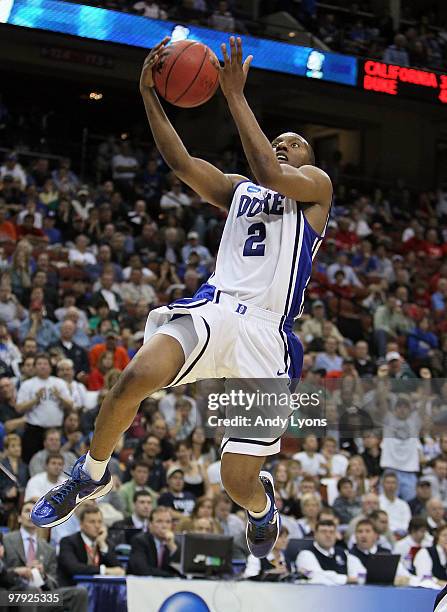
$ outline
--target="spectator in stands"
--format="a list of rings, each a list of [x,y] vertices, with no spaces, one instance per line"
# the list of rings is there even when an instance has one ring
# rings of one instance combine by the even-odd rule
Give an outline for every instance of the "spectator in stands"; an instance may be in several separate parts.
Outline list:
[[[355,532],[355,528],[358,522],[363,519],[368,519],[372,513],[379,510],[380,506],[379,499],[378,495],[372,492],[368,492],[361,496],[361,512],[351,519],[347,528],[345,531],[345,539],[349,547],[351,544],[351,538]]]
[[[82,376],[89,373],[89,363],[87,353],[83,348],[75,343],[74,338],[76,331],[76,326],[71,319],[66,319],[61,323],[60,330],[60,340],[51,346],[61,349],[66,358],[72,361],[77,376]]]
[[[94,266],[96,263],[96,258],[88,249],[89,244],[89,240],[87,236],[83,234],[81,234],[76,237],[75,244],[75,248],[69,249],[69,263],[75,266],[82,268],[86,266]]]
[[[232,512],[232,501],[225,492],[220,492],[213,498],[214,508],[214,516],[223,534],[228,536],[232,536],[235,541],[245,532],[245,527],[244,523],[240,517]]]
[[[381,547],[378,543],[378,535],[372,522],[366,518],[357,523],[355,534],[356,543],[350,550],[350,554],[358,558],[365,569],[365,574],[367,574],[369,556],[379,554],[379,555],[390,554],[390,552],[387,548]],[[394,579],[394,583],[396,586],[408,584],[410,576],[409,572],[402,563],[399,563]]]
[[[59,453],[63,456],[64,462],[64,471],[70,472],[77,458],[73,453],[61,449],[61,434],[59,429],[55,428],[49,428],[44,431],[43,444],[44,448],[33,455],[29,464],[29,468],[30,476],[34,476],[44,471],[45,469],[47,457],[51,454],[55,453]]]
[[[380,465],[381,453],[381,441],[377,432],[372,430],[365,433],[363,437],[363,442],[364,450],[361,456],[367,468],[367,473],[369,477],[376,477],[381,475],[382,469]]]
[[[315,362],[315,369],[324,369],[327,373],[332,372],[342,372],[343,361],[342,357],[338,353],[338,343],[335,337],[329,337],[325,343],[325,351],[317,355]]]
[[[346,477],[338,479],[337,488],[339,495],[335,500],[332,506],[342,525],[346,525],[360,512],[361,506],[354,489],[352,481]]]
[[[178,572],[170,564],[179,560],[180,550],[174,539],[173,524],[170,508],[160,507],[151,511],[149,523],[149,532],[138,535],[132,540],[132,549],[128,564],[128,574],[147,576],[161,576],[165,577],[178,575]]]
[[[416,516],[411,519],[408,529],[408,535],[397,542],[394,547],[393,553],[401,555],[401,561],[410,572],[414,573],[414,557],[421,548],[427,548],[433,545],[433,537],[428,533],[427,524],[424,518]]]
[[[367,342],[363,340],[359,340],[355,345],[354,362],[354,366],[356,370],[361,378],[366,377],[371,377],[375,375],[377,370],[376,366],[369,352],[369,348]]]
[[[134,497],[136,492],[140,491],[144,491],[151,496],[153,506],[156,507],[158,495],[148,484],[150,469],[149,465],[144,461],[140,460],[136,460],[130,469],[131,479],[120,487],[119,492],[124,504],[124,511],[127,516],[131,516],[134,511]]]
[[[167,15],[165,11],[161,9],[159,5],[153,0],[144,0],[137,2],[133,5],[133,9],[141,15],[147,17],[155,19],[167,20]]]
[[[117,187],[120,188],[128,189],[133,182],[139,167],[138,162],[132,152],[130,145],[128,141],[122,141],[120,149],[120,153],[113,156],[111,166],[112,164],[113,178],[114,182]]]
[[[145,532],[148,531],[150,515],[154,507],[153,496],[145,490],[138,490],[134,492],[133,501],[133,510],[132,514],[124,519],[113,524],[113,529],[138,529]]]
[[[16,409],[20,414],[24,414],[26,423],[23,439],[24,450],[23,455],[24,459],[27,463],[35,453],[43,447],[44,430],[49,427],[60,427],[62,423],[64,410],[72,409],[73,405],[64,381],[51,375],[51,363],[49,357],[44,354],[37,354],[35,361],[35,376],[22,384],[18,392]]]
[[[207,247],[204,246],[199,243],[199,234],[194,231],[190,231],[187,235],[187,244],[182,248],[181,252],[182,258],[184,263],[187,263],[193,250],[199,256],[200,260],[200,264],[206,266],[211,262],[211,255]]]
[[[118,334],[111,328],[106,334],[104,343],[97,344],[90,350],[89,355],[90,366],[94,369],[102,353],[108,351],[113,353],[114,367],[121,371],[126,367],[130,360],[126,350],[121,346],[118,345]]]
[[[68,392],[73,403],[73,409],[81,411],[88,410],[94,407],[88,393],[84,384],[75,380],[74,377],[74,365],[72,359],[63,359],[57,363],[57,374],[60,379],[65,381],[68,389]]]
[[[150,472],[148,483],[150,487],[157,491],[159,491],[166,486],[166,473],[160,458],[161,450],[161,444],[159,438],[151,433],[149,433],[143,439],[140,446],[135,453],[135,459],[142,460],[149,464]]]
[[[423,478],[431,485],[431,496],[441,499],[441,500],[445,507],[447,506],[447,460],[440,456],[435,459],[433,463],[433,472],[428,474]]]
[[[267,580],[271,577],[278,576],[284,576],[291,571],[291,567],[284,553],[288,545],[289,531],[285,526],[281,526],[277,540],[271,552],[265,557],[261,559],[257,558],[250,554],[247,559],[247,564],[243,576],[245,578],[249,578],[262,577],[262,580]]]
[[[394,44],[388,46],[384,53],[383,58],[384,61],[391,64],[396,64],[402,66],[410,66],[409,56],[406,49],[407,45],[407,40],[404,34],[397,34],[394,38]]]
[[[16,431],[22,433],[25,422],[25,418],[16,410],[17,394],[11,378],[7,377],[0,377],[0,421],[3,425],[5,432],[8,433]]]
[[[24,190],[26,186],[27,182],[26,174],[21,164],[17,161],[18,159],[16,152],[11,152],[6,155],[4,164],[0,166],[0,179],[2,179],[6,176],[9,176],[18,181],[22,190]]]
[[[58,341],[58,335],[55,326],[47,317],[47,312],[42,302],[43,301],[33,301],[30,306],[29,319],[28,317],[20,324],[19,331],[19,337],[22,341],[27,337],[31,337],[36,339],[38,346],[40,350],[45,350],[51,345]]]
[[[131,306],[140,300],[143,300],[152,306],[158,304],[158,299],[152,286],[144,282],[142,269],[135,268],[131,270],[129,281],[121,284],[119,293],[124,303],[127,307]]]
[[[414,516],[425,518],[426,516],[426,505],[428,501],[432,496],[432,489],[430,480],[425,476],[418,479],[416,489],[416,496],[408,502],[413,518]]]
[[[80,531],[74,534],[61,539],[58,560],[59,585],[70,585],[75,584],[74,575],[98,575],[123,576],[126,572],[120,567],[114,552],[109,550],[107,543],[107,529],[104,525],[100,509],[95,505],[86,505],[80,512],[79,516],[80,526]]]
[[[420,549],[415,556],[414,561],[414,566],[417,576],[421,578],[431,578],[442,587],[446,586],[447,578],[447,572],[446,568],[447,560],[447,526],[444,525],[437,530],[434,543],[431,547]]]
[[[383,492],[379,497],[381,510],[385,511],[388,515],[390,528],[392,532],[400,534],[406,533],[411,517],[411,511],[406,501],[397,497],[398,485],[398,477],[392,472],[385,472],[382,479]]]
[[[281,513],[284,515],[292,515],[296,518],[299,518],[301,514],[300,504],[298,498],[298,487],[296,481],[289,472],[287,462],[285,461],[279,461],[272,470],[272,473],[274,478],[275,490],[277,494],[281,499]]]
[[[27,311],[20,303],[16,296],[12,292],[12,287],[9,274],[2,274],[0,284],[0,319],[7,326],[7,330],[12,333],[17,332],[20,327],[21,323],[27,316]]]
[[[235,21],[232,13],[228,10],[229,8],[228,4],[226,0],[219,0],[217,9],[214,11],[209,20],[209,25],[214,29],[219,31],[230,32],[235,32]]]
[[[176,416],[175,424],[170,429],[170,435],[172,439],[177,441],[186,440],[192,432],[196,424],[192,410],[192,404],[185,398],[181,399],[177,399],[175,404]]]
[[[315,493],[306,493],[301,496],[300,501],[301,510],[303,515],[297,522],[300,533],[299,537],[304,538],[313,537],[318,520],[318,517],[322,507],[321,505],[321,501]]]
[[[315,537],[312,545],[309,550],[302,550],[298,555],[296,561],[296,567],[298,571],[306,576],[311,583],[333,585],[357,584],[360,576],[364,575],[364,570],[356,557],[354,557],[340,548],[335,548],[336,540],[336,526],[334,522],[326,520],[317,523],[315,531]]]
[[[0,477],[0,498],[4,500],[16,498],[18,490],[23,491],[29,478],[28,466],[21,459],[22,447],[21,439],[16,433],[11,433],[6,435],[3,441],[4,451],[4,455],[0,463],[15,476],[17,480],[17,487],[7,475],[1,472]]]
[[[187,516],[191,514],[195,505],[195,496],[191,493],[187,491],[184,491],[184,473],[181,467],[175,465],[169,468],[166,475],[168,490],[160,495],[158,501],[158,505],[167,507],[173,509],[172,516],[174,519],[178,519],[185,515]]]
[[[344,277],[347,284],[357,287],[362,287],[362,284],[358,278],[353,268],[348,263],[348,256],[345,252],[341,252],[337,257],[337,261],[329,266],[327,269],[327,276],[330,283],[335,283],[335,277],[337,272],[341,271],[344,273]]]
[[[19,518],[20,528],[5,535],[3,541],[5,554],[4,559],[7,568],[12,570],[28,582],[37,581],[41,582],[40,590],[46,592],[57,591],[61,595],[64,608],[70,612],[87,612],[88,602],[88,591],[82,587],[68,587],[58,588],[56,550],[42,538],[37,536],[37,529],[30,519],[30,513],[33,505],[32,501],[27,501],[23,504]]]
[[[64,456],[59,452],[55,452],[53,453],[48,453],[45,462],[45,471],[40,472],[30,478],[25,489],[25,499],[39,498],[57,484],[62,484],[67,478],[63,475],[64,463]]]
[[[426,518],[429,531],[431,535],[435,535],[437,529],[442,526],[446,524],[444,517],[445,513],[445,508],[442,502],[439,498],[432,497],[426,504],[427,516]]]
[[[324,456],[318,452],[318,438],[313,434],[309,434],[304,437],[302,445],[303,450],[293,455],[293,459],[299,461],[302,467],[303,474],[305,475],[316,476],[325,474],[326,470],[326,465]]]
[[[119,313],[122,302],[121,296],[114,289],[114,272],[105,266],[100,278],[100,285],[97,291],[91,296],[91,304],[93,308],[98,308],[105,300],[110,310],[112,316],[116,317]]]

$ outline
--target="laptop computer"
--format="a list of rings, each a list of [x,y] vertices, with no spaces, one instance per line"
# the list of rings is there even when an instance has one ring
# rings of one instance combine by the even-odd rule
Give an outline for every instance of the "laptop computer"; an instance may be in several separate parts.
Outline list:
[[[400,559],[400,555],[386,554],[370,554],[366,566],[367,571],[366,584],[393,584],[398,564]]]

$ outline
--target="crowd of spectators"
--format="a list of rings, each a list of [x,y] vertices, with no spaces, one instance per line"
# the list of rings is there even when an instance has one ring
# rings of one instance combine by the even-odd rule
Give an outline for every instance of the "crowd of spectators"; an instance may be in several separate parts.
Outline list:
[[[66,157],[57,161],[7,152],[0,163],[0,385],[1,463],[14,479],[2,470],[0,477],[0,525],[9,530],[0,549],[0,581],[20,587],[43,588],[36,573],[72,590],[74,574],[124,574],[115,552],[127,549],[129,573],[172,576],[179,546],[178,534],[189,531],[233,536],[233,558],[246,561],[245,577],[296,570],[310,581],[336,584],[363,582],[366,553],[389,550],[402,556],[394,583],[407,584],[427,576],[446,583],[447,436],[441,433],[447,410],[447,383],[443,380],[447,364],[447,269],[446,248],[447,195],[445,191],[416,193],[399,182],[389,190],[359,191],[332,171],[335,185],[334,203],[325,240],[316,260],[301,319],[294,326],[306,350],[300,390],[318,394],[328,423],[305,435],[291,425],[280,455],[270,458],[266,466],[274,475],[284,530],[266,565],[247,555],[244,516],[221,489],[219,462],[220,431],[211,432],[195,385],[156,393],[143,402],[134,421],[117,446],[111,462],[115,488],[94,507],[86,506],[62,525],[38,534],[27,518],[29,503],[66,478],[63,473],[88,449],[100,401],[141,346],[148,310],[178,298],[192,296],[212,272],[226,213],[205,203],[169,172],[156,150],[109,138],[99,146],[91,179],[83,184]],[[230,150],[216,163],[226,172],[246,172]],[[67,590],[72,609],[86,605],[78,591]],[[42,567],[42,556],[36,557],[36,546],[47,547],[49,567]],[[286,554],[291,541],[305,541],[310,547]],[[10,548],[22,546],[26,557],[19,565]]]
[[[277,36],[281,39],[292,41],[295,35],[292,24],[286,21],[274,30],[268,28],[264,19],[270,15],[285,12],[295,19],[320,41],[331,50],[385,61],[389,63],[428,69],[445,70],[447,65],[447,26],[430,3],[420,11],[410,3],[402,3],[400,25],[396,27],[388,8],[368,0],[357,2],[340,2],[335,0],[322,4],[313,0],[265,0],[259,4],[257,17],[248,13],[241,4],[233,0],[179,0],[175,3],[167,3],[162,0],[139,0],[135,3],[131,0],[87,0],[82,3],[145,16],[150,18],[202,25],[217,30],[242,34],[247,33],[267,37]]]

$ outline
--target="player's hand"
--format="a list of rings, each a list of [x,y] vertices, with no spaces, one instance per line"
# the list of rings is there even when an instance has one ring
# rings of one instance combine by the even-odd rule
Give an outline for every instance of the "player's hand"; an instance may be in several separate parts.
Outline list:
[[[165,47],[165,45],[169,42],[170,38],[169,36],[166,36],[161,42],[154,46],[146,58],[144,62],[140,78],[140,92],[142,93],[154,87],[153,73],[153,69]]]
[[[228,55],[226,43],[222,43],[221,47],[224,59],[224,66],[219,68],[219,79],[221,88],[224,94],[227,98],[233,95],[238,95],[242,94],[245,84],[250,66],[253,56],[249,55],[243,62],[242,42],[240,37],[230,37],[229,45],[230,47],[230,56]]]

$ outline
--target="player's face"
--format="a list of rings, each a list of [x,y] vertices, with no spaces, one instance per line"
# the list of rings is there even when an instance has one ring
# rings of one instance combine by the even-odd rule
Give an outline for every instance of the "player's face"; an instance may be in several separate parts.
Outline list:
[[[280,164],[287,164],[297,168],[310,163],[309,152],[309,145],[302,137],[294,133],[284,133],[277,137],[272,143],[273,149]]]

